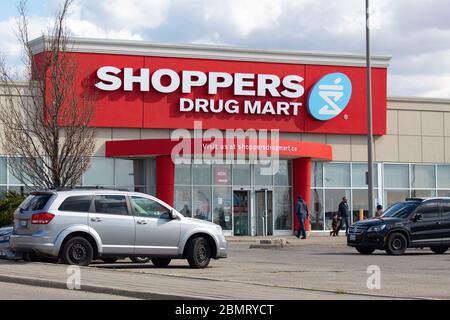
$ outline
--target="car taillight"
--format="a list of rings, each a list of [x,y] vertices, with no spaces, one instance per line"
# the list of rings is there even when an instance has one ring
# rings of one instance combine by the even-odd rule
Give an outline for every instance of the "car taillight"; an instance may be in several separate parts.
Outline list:
[[[33,214],[31,223],[34,224],[48,224],[51,222],[55,215],[51,213],[45,212],[46,213],[41,213]]]

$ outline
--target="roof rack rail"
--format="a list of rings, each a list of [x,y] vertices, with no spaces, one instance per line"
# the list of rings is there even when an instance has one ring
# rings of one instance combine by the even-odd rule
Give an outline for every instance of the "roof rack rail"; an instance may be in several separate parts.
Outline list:
[[[129,192],[131,191],[127,189],[115,188],[99,186],[75,186],[73,187],[67,187],[51,188],[47,190],[52,191],[62,191],[81,190],[103,190],[118,191]]]
[[[404,200],[406,201],[421,201],[426,200],[426,198],[418,197],[409,197]]]

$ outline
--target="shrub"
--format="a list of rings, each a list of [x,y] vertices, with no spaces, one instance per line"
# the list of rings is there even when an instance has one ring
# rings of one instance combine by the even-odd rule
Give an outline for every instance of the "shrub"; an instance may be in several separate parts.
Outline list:
[[[5,193],[4,198],[0,200],[0,227],[12,225],[13,221],[13,214],[16,209],[26,197],[14,191],[9,191]]]

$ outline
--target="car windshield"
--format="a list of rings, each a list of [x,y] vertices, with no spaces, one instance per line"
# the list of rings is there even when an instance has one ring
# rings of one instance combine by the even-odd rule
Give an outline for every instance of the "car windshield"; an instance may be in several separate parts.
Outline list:
[[[382,216],[383,217],[403,218],[408,218],[413,211],[421,202],[422,201],[406,201],[404,202],[400,202],[395,204],[388,208]]]

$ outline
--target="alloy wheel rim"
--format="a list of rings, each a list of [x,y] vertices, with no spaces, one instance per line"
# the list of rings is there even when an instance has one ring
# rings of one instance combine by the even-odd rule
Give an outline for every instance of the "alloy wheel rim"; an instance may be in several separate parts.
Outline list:
[[[395,250],[399,250],[403,247],[403,243],[401,239],[398,238],[394,240],[393,243],[393,247]]]
[[[199,261],[200,262],[202,263],[206,261],[208,256],[206,246],[204,245],[199,246],[199,247],[197,251],[197,257]]]
[[[71,247],[70,254],[71,258],[76,262],[83,262],[87,257],[87,251],[86,247],[80,244],[75,244]]]

